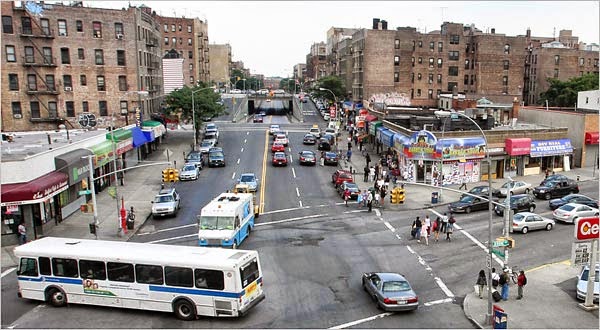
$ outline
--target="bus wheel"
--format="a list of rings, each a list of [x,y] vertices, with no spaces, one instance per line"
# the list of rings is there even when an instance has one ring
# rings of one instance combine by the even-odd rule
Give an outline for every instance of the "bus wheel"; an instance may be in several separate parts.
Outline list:
[[[59,289],[54,288],[49,290],[47,296],[49,301],[52,306],[57,307],[62,307],[66,305],[67,303],[66,297],[63,291]]]
[[[182,320],[187,320],[185,321],[193,320],[195,317],[195,313],[193,305],[188,301],[184,299],[179,299],[175,304],[175,313],[178,318]]]

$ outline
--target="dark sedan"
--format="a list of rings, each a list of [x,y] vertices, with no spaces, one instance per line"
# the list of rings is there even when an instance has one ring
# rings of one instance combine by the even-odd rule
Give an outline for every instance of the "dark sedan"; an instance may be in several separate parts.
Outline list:
[[[360,194],[360,190],[357,184],[352,182],[344,182],[336,188],[339,195],[343,198],[344,194],[344,190],[345,191],[347,187],[350,191],[350,199],[357,199],[359,194]]]
[[[362,288],[368,293],[379,309],[392,312],[401,311],[409,311],[416,310],[419,304],[417,295],[413,290],[410,284],[403,275],[392,273],[364,273],[362,277]]]
[[[302,151],[300,152],[299,153],[299,161],[301,165],[307,165],[305,164],[312,165],[316,165],[316,156],[314,152],[312,151]]]
[[[480,198],[468,195],[464,195],[458,200],[460,201],[452,202],[448,207],[451,212],[461,212],[470,213],[471,211],[484,210],[488,210],[489,205],[488,201]]]
[[[303,139],[303,144],[312,145],[316,144],[317,140],[316,136],[310,133],[309,133],[305,135]]]
[[[337,153],[333,152],[325,152],[324,160],[324,164],[327,165],[333,165],[337,166],[338,164],[339,159]]]
[[[318,150],[323,151],[330,151],[331,149],[331,145],[328,139],[322,138],[321,138],[318,143]]]
[[[488,198],[487,197],[489,193],[489,186],[487,185],[483,185],[481,186],[477,186],[468,191],[469,194],[481,196]],[[497,189],[492,188],[492,196],[496,196],[498,193]],[[460,196],[462,197],[465,196],[469,196],[464,194]]]
[[[509,198],[510,209],[514,211],[515,213],[523,211],[527,211],[533,213],[536,207],[534,197],[528,194],[521,194],[519,195],[513,195],[506,198]],[[496,205],[494,210],[497,215],[504,216],[504,206]],[[504,205],[506,199],[499,202]]]
[[[574,203],[586,205],[598,209],[598,201],[584,195],[576,194],[571,194],[561,198],[549,200],[549,206],[552,211],[568,203]]]

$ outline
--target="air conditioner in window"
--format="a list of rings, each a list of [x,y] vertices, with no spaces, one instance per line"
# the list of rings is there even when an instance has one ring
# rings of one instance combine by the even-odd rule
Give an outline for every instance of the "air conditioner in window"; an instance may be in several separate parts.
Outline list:
[[[67,36],[67,33],[65,32],[59,32],[59,36]]]
[[[69,86],[63,88],[65,89],[63,90],[68,91],[72,91],[72,87],[67,87]]]
[[[16,119],[21,119],[22,118],[22,114],[13,114],[13,117]]]
[[[123,34],[117,34],[116,37],[117,39],[122,40],[123,38]]]

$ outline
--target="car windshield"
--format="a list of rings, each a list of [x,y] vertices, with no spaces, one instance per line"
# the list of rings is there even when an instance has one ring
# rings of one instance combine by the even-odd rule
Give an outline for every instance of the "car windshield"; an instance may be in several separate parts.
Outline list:
[[[183,169],[183,171],[194,171],[196,169],[195,165],[186,165]]]
[[[200,230],[234,230],[234,217],[214,216],[201,216],[200,223]]]
[[[585,269],[582,274],[581,276],[581,280],[586,281],[588,280],[589,273],[589,269]],[[600,270],[596,270],[595,277],[595,282],[600,282],[600,275],[599,277]]]
[[[510,181],[502,185],[502,188],[506,188],[513,187],[515,183],[516,182]]]
[[[571,211],[575,209],[575,206],[571,205],[565,205],[559,208],[562,210],[565,211]]]
[[[305,151],[306,152],[302,152],[301,155],[304,157],[310,157],[314,156],[313,153]]]
[[[192,153],[194,154],[188,154],[188,157],[186,158],[194,160],[202,158],[201,157],[201,155],[197,153]]]
[[[326,155],[327,157],[334,158],[338,155],[337,154],[332,152],[327,152]]]
[[[342,178],[347,178],[345,179],[351,178],[351,175],[348,173],[344,173],[346,172],[340,174],[341,179]]]
[[[486,187],[476,187],[472,189],[471,189],[470,193],[475,194],[481,193],[485,188]]]
[[[210,152],[209,157],[212,158],[222,158],[224,157],[223,153],[219,151],[214,151],[216,152]]]
[[[513,222],[520,222],[524,220],[525,216],[521,214],[515,214],[513,217]]]
[[[555,182],[553,181],[547,181],[545,182],[540,186],[544,187],[548,187],[549,188],[554,186]]]
[[[174,200],[173,196],[169,195],[164,195],[166,196],[156,196],[155,199],[155,203],[162,203],[173,202]]]
[[[404,281],[391,281],[387,282],[383,283],[382,291],[387,292],[388,292],[408,291],[412,289],[411,288],[408,282]]]
[[[459,201],[462,202],[469,203],[467,202],[471,202],[475,199],[474,198],[473,196],[466,195],[462,197],[461,197]]]
[[[351,183],[347,183],[345,186],[345,188],[348,188],[350,190],[358,190],[358,186],[355,184]]]
[[[245,182],[245,183],[254,181],[254,176],[252,175],[245,175],[241,176],[240,182]]]
[[[212,142],[208,141],[203,141],[201,144],[202,147],[208,147],[212,145]]]

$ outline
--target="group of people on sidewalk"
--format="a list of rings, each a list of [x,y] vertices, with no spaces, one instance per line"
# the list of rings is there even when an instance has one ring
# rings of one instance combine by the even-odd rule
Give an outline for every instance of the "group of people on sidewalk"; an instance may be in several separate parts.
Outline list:
[[[446,234],[446,240],[450,242],[453,231],[454,225],[456,221],[453,215],[448,216],[445,212],[442,217],[438,216],[433,223],[427,214],[423,222],[418,215],[411,226],[411,236],[420,244],[422,237],[425,241],[425,245],[429,245],[429,238],[432,231],[434,236],[435,242],[438,242],[440,233]]]
[[[493,292],[494,300],[498,301],[500,300],[507,301],[509,293],[509,286],[511,279],[508,269],[504,269],[502,274],[496,273],[496,268],[491,269],[492,286]],[[483,295],[486,291],[487,283],[486,272],[482,269],[479,272],[476,284],[476,288],[480,299],[483,299]],[[516,299],[519,300],[523,298],[524,287],[527,283],[527,278],[525,275],[524,270],[520,270],[517,279],[517,283],[518,290]],[[499,285],[501,288],[501,293],[496,292]]]

